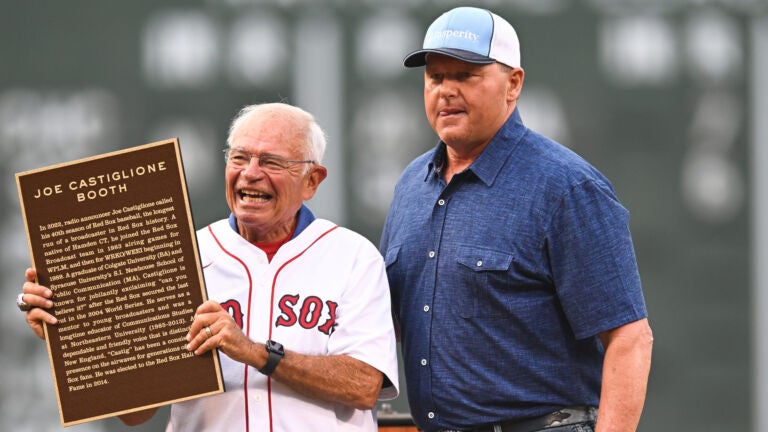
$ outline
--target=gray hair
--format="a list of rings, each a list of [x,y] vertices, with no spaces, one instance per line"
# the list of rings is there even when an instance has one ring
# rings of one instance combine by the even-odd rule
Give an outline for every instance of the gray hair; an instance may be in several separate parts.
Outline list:
[[[246,119],[252,115],[284,114],[301,125],[297,127],[304,127],[306,141],[303,152],[303,157],[316,163],[321,165],[327,143],[326,134],[317,122],[312,114],[298,107],[286,103],[278,102],[276,103],[254,104],[243,107],[233,119],[229,128],[227,140],[228,147],[232,147],[232,138],[235,132],[242,126]]]

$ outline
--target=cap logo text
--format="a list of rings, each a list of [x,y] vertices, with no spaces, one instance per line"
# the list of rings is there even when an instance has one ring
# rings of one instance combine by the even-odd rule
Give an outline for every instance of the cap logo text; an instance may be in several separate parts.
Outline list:
[[[437,30],[429,33],[427,39],[430,40],[437,38],[460,38],[469,40],[475,42],[479,40],[479,35],[470,31],[462,30]]]

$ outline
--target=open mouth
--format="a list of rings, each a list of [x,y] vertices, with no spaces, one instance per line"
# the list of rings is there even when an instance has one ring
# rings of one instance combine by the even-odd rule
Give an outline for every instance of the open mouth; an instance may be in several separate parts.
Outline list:
[[[255,201],[262,202],[267,201],[273,198],[272,195],[264,192],[249,190],[239,190],[238,194],[242,200],[247,201]]]

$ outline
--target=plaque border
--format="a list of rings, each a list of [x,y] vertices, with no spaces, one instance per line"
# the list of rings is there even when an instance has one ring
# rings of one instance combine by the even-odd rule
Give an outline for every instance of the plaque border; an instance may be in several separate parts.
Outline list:
[[[192,215],[185,173],[179,145],[179,139],[177,137],[163,140],[65,162],[20,172],[15,175],[22,216],[31,263],[33,268],[37,268],[34,255],[27,214],[21,183],[21,178],[25,176],[50,171],[129,153],[141,151],[151,148],[172,145],[178,168],[177,172],[184,203],[184,210],[189,229],[183,233],[187,241],[191,242],[194,255],[195,274],[199,282],[203,301],[208,300],[206,284],[204,280],[196,235]],[[56,396],[60,420],[61,424],[65,427],[122,415],[168,405],[224,392],[224,386],[218,350],[214,348],[211,352],[218,388],[211,391],[193,394],[187,396],[139,406],[123,410],[115,411],[90,417],[66,421],[64,415],[54,361],[52,354],[51,341],[47,323],[43,323],[46,344]]]

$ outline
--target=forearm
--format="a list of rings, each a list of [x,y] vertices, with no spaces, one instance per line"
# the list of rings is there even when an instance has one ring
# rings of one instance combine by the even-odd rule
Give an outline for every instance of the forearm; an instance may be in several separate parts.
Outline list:
[[[271,376],[296,391],[308,397],[319,400],[336,403],[362,410],[373,408],[378,398],[383,380],[383,374],[368,364],[346,355],[317,356],[305,355],[287,349],[285,355]],[[254,343],[245,362],[258,369],[264,368],[267,358],[267,354],[263,344]]]
[[[344,355],[335,355],[325,356],[300,354],[287,347],[284,357],[278,364],[271,376],[297,392],[314,399],[340,404],[360,409],[371,409],[377,402],[384,376],[375,368],[350,356]],[[219,304],[213,301],[207,301],[198,308],[187,338],[187,349],[199,355],[217,347],[231,359],[251,366],[258,370],[264,369],[269,356],[264,342],[256,342],[247,337],[236,324],[228,312],[224,311]]]
[[[321,400],[338,403],[358,409],[372,409],[378,399],[383,379],[382,373],[366,363],[345,355],[325,356],[306,356],[287,350],[285,357],[274,372],[273,377],[283,383],[306,396]]]
[[[603,339],[606,349],[603,368],[602,385],[596,432],[632,432],[636,430],[641,416],[646,394],[648,376],[650,371],[652,344],[652,336],[646,320],[642,320],[626,326],[608,339]]]

